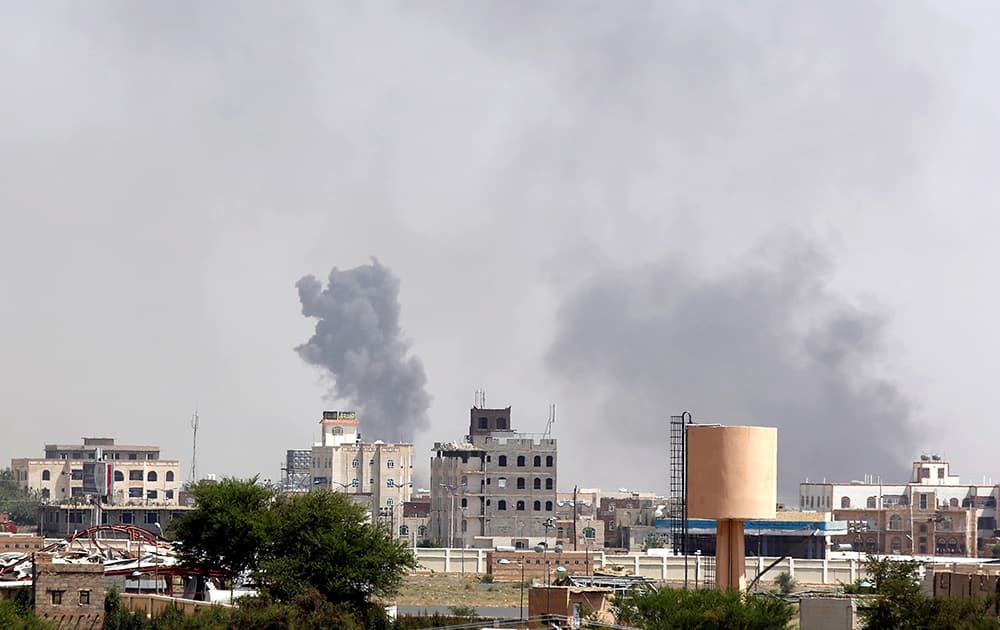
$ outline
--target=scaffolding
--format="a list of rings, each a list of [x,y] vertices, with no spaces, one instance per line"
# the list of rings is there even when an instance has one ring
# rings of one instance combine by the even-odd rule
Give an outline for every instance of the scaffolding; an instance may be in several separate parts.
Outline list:
[[[686,590],[691,582],[690,575],[689,558],[692,554],[693,540],[688,530],[687,463],[687,427],[694,422],[689,411],[670,417],[669,438],[669,485],[670,491],[668,511],[669,523],[669,538],[673,555],[684,556],[684,587]],[[698,549],[693,552],[701,557],[700,569],[694,577],[694,587],[713,588],[715,583],[715,555],[702,555],[702,550]]]

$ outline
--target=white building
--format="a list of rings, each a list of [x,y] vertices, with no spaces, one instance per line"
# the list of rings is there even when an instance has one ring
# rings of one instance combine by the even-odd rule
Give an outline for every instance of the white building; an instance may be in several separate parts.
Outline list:
[[[402,504],[410,499],[412,488],[412,467],[413,445],[409,443],[362,442],[358,420],[354,411],[324,411],[320,422],[322,429],[321,441],[313,445],[311,475],[313,488],[328,488],[335,491],[348,493],[375,517],[384,519],[395,529],[396,524],[401,522]]]
[[[958,476],[951,473],[950,464],[936,455],[926,455],[913,463],[910,481],[903,483],[885,483],[873,478],[845,483],[800,483],[800,510],[832,511],[836,520],[848,521],[852,524],[850,533],[837,543],[873,552],[892,553],[979,556],[988,555],[988,548],[995,542],[998,521],[997,504],[1000,488],[995,484],[962,484]]]

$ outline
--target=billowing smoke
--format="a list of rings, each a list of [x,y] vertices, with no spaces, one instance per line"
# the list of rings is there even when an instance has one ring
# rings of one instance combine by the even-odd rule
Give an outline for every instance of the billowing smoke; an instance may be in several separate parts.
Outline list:
[[[594,403],[575,420],[574,432],[613,432],[594,461],[613,480],[621,462],[628,461],[662,478],[666,473],[666,421],[671,414],[690,409],[696,421],[777,426],[779,433],[779,494],[793,503],[798,482],[826,477],[842,481],[860,478],[864,472],[877,472],[898,480],[915,441],[908,400],[889,378],[878,375],[880,352],[884,345],[883,316],[848,303],[829,288],[830,265],[822,252],[797,240],[784,243],[776,255],[760,256],[715,277],[699,276],[675,259],[639,268],[614,268],[601,271],[568,296],[559,309],[557,336],[547,355],[548,367],[564,378],[580,399]],[[662,487],[654,476],[647,485]]]
[[[425,390],[426,376],[422,362],[415,356],[407,356],[410,344],[402,335],[399,321],[400,307],[398,299],[399,281],[388,269],[373,258],[371,264],[342,271],[334,267],[329,275],[326,288],[312,275],[303,276],[296,284],[304,316],[317,318],[315,334],[295,350],[306,361],[325,370],[333,380],[332,396],[358,411],[362,431],[368,440],[411,441],[416,432],[427,427],[430,398]]]

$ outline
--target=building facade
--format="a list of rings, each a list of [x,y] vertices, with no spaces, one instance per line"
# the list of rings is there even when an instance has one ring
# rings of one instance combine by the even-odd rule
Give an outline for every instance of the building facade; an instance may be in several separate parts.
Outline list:
[[[825,510],[833,512],[835,520],[848,522],[849,532],[833,539],[837,548],[888,554],[962,556],[974,557],[989,556],[989,549],[997,540],[997,505],[1000,489],[997,485],[962,484],[958,475],[952,474],[949,463],[936,455],[926,455],[912,464],[911,479],[905,483],[880,483],[872,478],[848,483],[800,483],[800,506],[802,510]]]
[[[322,441],[313,445],[311,452],[311,488],[326,488],[349,494],[356,501],[364,505],[372,516],[383,521],[395,531],[401,521],[403,503],[410,500],[412,488],[413,445],[409,443],[363,442],[359,430],[359,422],[354,411],[324,411],[320,424],[322,428]]]
[[[169,506],[178,504],[180,486],[179,461],[161,459],[159,446],[116,445],[114,438],[83,438],[83,444],[46,444],[44,458],[15,458],[11,460],[12,473],[20,485],[38,491],[45,502],[55,503],[88,501],[88,497],[101,497],[101,502],[116,505],[158,505]]]
[[[436,443],[431,461],[431,536],[436,543],[458,547],[473,546],[479,538],[489,545],[501,541],[519,547],[554,536],[557,480],[557,441],[549,436],[518,433],[511,426],[511,408],[491,409],[473,407],[470,412],[469,433],[463,442]]]

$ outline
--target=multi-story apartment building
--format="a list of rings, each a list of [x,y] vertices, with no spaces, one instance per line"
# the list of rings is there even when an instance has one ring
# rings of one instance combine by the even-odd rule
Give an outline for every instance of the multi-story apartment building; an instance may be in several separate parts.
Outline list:
[[[15,458],[11,460],[11,468],[15,478],[21,485],[38,491],[44,500],[53,503],[85,501],[88,497],[101,497],[101,502],[113,505],[177,505],[180,485],[179,461],[160,459],[160,449],[156,446],[118,445],[113,438],[83,438],[82,445],[50,444],[45,446],[43,458]]]
[[[907,483],[881,483],[872,478],[848,483],[800,483],[800,506],[802,510],[832,511],[836,521],[847,521],[850,525],[848,534],[834,537],[832,542],[841,548],[889,554],[942,555],[971,556],[988,555],[988,548],[996,541],[998,520],[997,505],[1000,489],[996,484],[961,484],[959,476],[951,473],[950,464],[936,455],[925,456],[913,463],[911,478]]]
[[[313,488],[327,488],[350,494],[352,498],[365,506],[374,517],[385,520],[394,530],[401,521],[403,503],[411,499],[413,445],[409,443],[363,442],[355,411],[324,411],[320,424],[322,428],[322,440],[312,446],[311,476]]]
[[[518,433],[511,426],[511,408],[491,409],[473,407],[470,412],[469,432],[464,442],[436,443],[431,464],[431,538],[440,544],[462,547],[473,545],[476,536],[491,540],[506,539],[506,543],[524,547],[531,540],[540,540],[554,536],[557,480],[557,441],[549,436]]]

